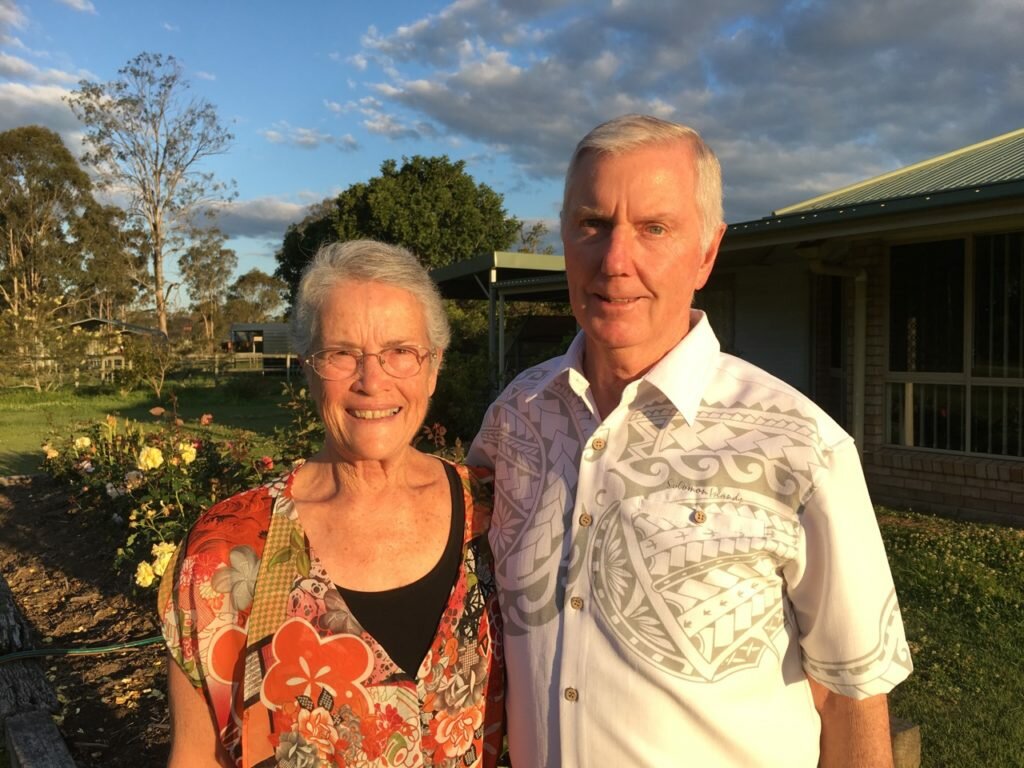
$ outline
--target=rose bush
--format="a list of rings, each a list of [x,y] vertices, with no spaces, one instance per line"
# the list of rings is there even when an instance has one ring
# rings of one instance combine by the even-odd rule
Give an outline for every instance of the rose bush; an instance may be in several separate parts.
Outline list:
[[[175,547],[202,512],[221,499],[264,482],[275,466],[273,458],[253,452],[250,436],[238,430],[226,438],[213,438],[202,422],[189,425],[157,408],[152,411],[160,420],[155,427],[144,428],[138,423],[109,416],[102,422],[83,427],[69,435],[53,439],[43,446],[43,469],[53,477],[70,485],[72,505],[81,513],[95,516],[98,524],[110,525],[118,534],[118,543],[111,554],[114,568],[133,571],[135,584],[144,588],[154,585],[167,567]],[[209,424],[212,420],[207,413],[201,420]]]

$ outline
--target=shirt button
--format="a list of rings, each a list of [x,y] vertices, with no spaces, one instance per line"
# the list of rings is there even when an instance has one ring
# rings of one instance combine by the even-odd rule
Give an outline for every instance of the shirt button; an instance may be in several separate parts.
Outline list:
[[[593,520],[592,516],[588,513],[582,513],[579,518],[579,524],[584,527],[588,527],[592,524]]]
[[[567,701],[574,702],[578,700],[579,696],[578,692],[575,688],[571,687],[567,687],[564,692],[564,696]]]
[[[573,609],[579,610],[583,608],[584,602],[582,597],[575,596],[570,599],[570,604]]]
[[[703,510],[699,509],[694,512],[693,517],[694,521],[699,524],[703,524],[707,519],[706,513]]]
[[[602,438],[595,438],[592,442],[591,446],[595,450],[599,451],[603,450],[606,446],[606,440]]]

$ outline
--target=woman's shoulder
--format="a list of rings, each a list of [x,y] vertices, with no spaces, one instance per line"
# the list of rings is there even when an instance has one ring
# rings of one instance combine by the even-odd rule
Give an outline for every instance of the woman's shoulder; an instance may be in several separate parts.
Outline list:
[[[241,492],[216,503],[200,516],[193,525],[187,539],[186,556],[202,551],[222,548],[226,551],[243,546],[248,547],[258,552],[263,549],[275,505],[280,498],[286,495],[293,473],[289,473],[266,484]]]
[[[461,481],[466,514],[467,538],[473,538],[486,533],[489,528],[493,505],[493,472],[489,468],[469,465],[442,459],[454,467]]]

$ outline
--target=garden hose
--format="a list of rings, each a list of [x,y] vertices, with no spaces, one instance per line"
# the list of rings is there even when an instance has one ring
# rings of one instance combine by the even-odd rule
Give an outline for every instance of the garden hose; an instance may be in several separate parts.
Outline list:
[[[164,641],[160,635],[103,646],[68,648],[31,649],[0,655],[0,664],[21,659],[52,656],[93,655],[146,646]]]

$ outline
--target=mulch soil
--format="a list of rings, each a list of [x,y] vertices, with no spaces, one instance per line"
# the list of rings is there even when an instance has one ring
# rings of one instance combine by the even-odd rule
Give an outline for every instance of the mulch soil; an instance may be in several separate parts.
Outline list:
[[[154,589],[133,595],[130,576],[114,574],[110,561],[118,544],[116,532],[108,525],[73,509],[68,502],[68,491],[43,477],[3,479],[0,483],[0,570],[27,621],[35,630],[34,647],[50,649],[106,645],[158,635]],[[91,656],[50,656],[39,660],[60,700],[61,711],[54,717],[78,766],[111,768],[166,765],[170,730],[165,692],[165,655],[161,644]]]

